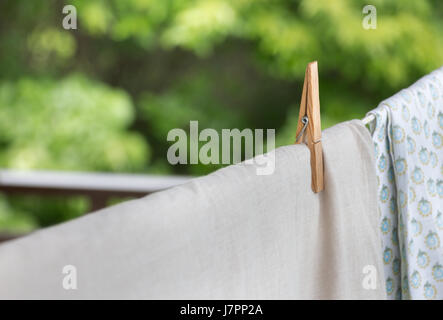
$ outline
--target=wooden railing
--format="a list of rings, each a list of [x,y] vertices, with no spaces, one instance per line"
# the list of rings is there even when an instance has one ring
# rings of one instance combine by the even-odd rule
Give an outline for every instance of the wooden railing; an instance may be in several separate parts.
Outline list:
[[[89,212],[98,210],[106,206],[110,198],[119,197],[141,197],[157,191],[163,190],[189,181],[192,177],[178,176],[166,176],[134,174],[99,173],[73,172],[37,171],[0,170],[0,192],[7,194],[31,194],[45,196],[55,195],[70,196],[77,196],[79,195],[88,197],[91,201]],[[14,236],[4,235],[0,234],[0,242]]]

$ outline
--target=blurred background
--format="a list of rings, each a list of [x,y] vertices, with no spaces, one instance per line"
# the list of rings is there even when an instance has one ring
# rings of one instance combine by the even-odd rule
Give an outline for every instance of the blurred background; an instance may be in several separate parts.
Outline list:
[[[167,132],[174,127],[188,130],[189,120],[199,120],[199,128],[276,128],[277,145],[291,144],[294,138],[305,68],[308,62],[318,59],[323,129],[342,121],[363,117],[381,101],[443,64],[443,0],[370,1],[377,9],[377,30],[364,30],[362,25],[364,1],[350,0],[98,0],[45,1],[2,0],[0,4],[0,168],[26,170],[89,171],[171,175],[204,175],[218,168],[213,165],[170,166],[166,158],[166,152],[171,143],[166,141]],[[0,232],[22,233],[77,217],[88,211],[90,199],[82,196],[65,197],[0,193]],[[69,3],[77,8],[77,30],[64,30],[62,8]]]

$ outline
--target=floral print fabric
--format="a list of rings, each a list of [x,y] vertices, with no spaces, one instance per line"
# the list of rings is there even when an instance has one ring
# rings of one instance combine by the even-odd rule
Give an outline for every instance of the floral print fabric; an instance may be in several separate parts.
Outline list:
[[[372,112],[377,119],[370,125],[375,149],[380,216],[380,227],[382,235],[382,249],[386,288],[388,299],[443,299],[443,127],[443,67],[384,101]]]

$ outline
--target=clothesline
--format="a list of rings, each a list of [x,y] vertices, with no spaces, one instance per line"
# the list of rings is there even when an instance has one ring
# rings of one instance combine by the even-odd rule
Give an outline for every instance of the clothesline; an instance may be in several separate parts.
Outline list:
[[[368,125],[370,123],[374,120],[375,120],[375,116],[374,114],[371,114],[367,115],[364,119],[363,117],[362,121],[364,125]]]

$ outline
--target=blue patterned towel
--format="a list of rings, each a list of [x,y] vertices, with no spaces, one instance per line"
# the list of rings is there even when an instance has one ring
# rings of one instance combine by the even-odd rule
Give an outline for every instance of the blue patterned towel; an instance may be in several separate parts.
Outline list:
[[[380,217],[380,226],[382,234],[382,250],[385,272],[386,288],[388,299],[443,299],[443,126],[443,67],[420,79],[411,86],[383,102],[374,110],[370,112],[376,116],[376,120],[370,127],[375,149],[377,173]]]

